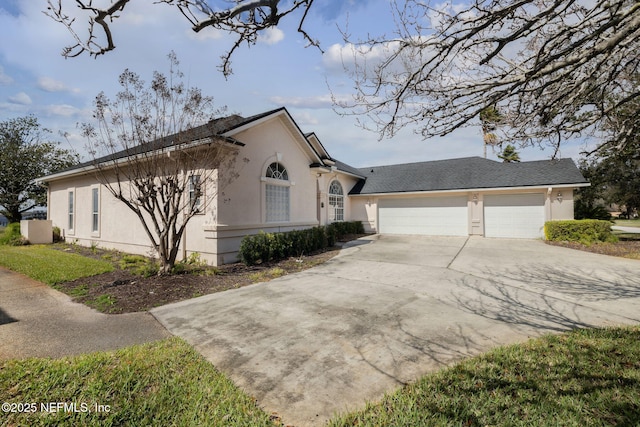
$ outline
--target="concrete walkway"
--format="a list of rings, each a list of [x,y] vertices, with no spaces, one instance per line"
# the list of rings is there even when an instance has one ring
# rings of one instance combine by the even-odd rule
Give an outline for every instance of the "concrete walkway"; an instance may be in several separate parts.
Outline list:
[[[639,323],[640,317],[640,261],[616,258],[545,245],[542,241],[471,238],[447,238],[407,236],[374,236],[356,242],[340,256],[321,266],[269,282],[156,308],[151,311],[170,331],[186,339],[219,369],[227,374],[269,412],[278,413],[286,424],[301,426],[319,426],[337,412],[363,408],[367,400],[379,400],[383,394],[453,362],[500,345],[522,341],[534,336],[582,327]]]
[[[633,233],[637,234],[640,233],[640,227],[617,226],[612,226],[611,229],[614,230],[621,231],[625,233]]]
[[[30,357],[59,357],[96,351],[116,349],[136,344],[158,340],[170,336],[169,332],[148,313],[135,313],[119,315],[108,315],[100,313],[81,304],[72,302],[70,297],[25,276],[0,267],[0,359],[8,359]]]

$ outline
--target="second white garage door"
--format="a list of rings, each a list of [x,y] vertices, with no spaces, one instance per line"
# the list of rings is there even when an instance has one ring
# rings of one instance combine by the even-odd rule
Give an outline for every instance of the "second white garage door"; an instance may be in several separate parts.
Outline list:
[[[488,195],[484,196],[484,224],[486,237],[525,238],[538,238],[543,236],[543,230],[545,219],[544,194],[519,194],[517,195]]]
[[[379,225],[380,233],[397,234],[412,234],[454,236],[468,236],[468,219],[467,196],[461,197],[441,197],[394,199],[379,199]]]

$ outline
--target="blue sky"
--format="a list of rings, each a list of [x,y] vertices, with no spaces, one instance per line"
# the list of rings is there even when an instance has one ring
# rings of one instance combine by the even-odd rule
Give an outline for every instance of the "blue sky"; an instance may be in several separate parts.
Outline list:
[[[192,32],[187,21],[173,8],[147,0],[133,0],[113,26],[117,50],[95,59],[87,55],[65,60],[60,54],[62,48],[74,42],[68,30],[41,13],[46,7],[46,0],[0,0],[0,121],[33,113],[44,126],[56,132],[68,132],[71,147],[84,154],[84,143],[76,127],[76,123],[90,121],[93,98],[101,91],[113,97],[118,90],[117,77],[127,67],[149,80],[154,70],[166,71],[168,63],[165,56],[172,50],[176,52],[190,84],[215,97],[217,106],[226,105],[230,112],[248,116],[283,106],[287,107],[304,132],[315,132],[333,157],[357,167],[483,155],[480,127],[465,128],[446,137],[424,140],[407,128],[392,139],[378,140],[378,135],[357,126],[355,117],[341,117],[332,109],[330,92],[344,98],[350,95],[354,84],[343,74],[339,52],[343,42],[338,28],[348,28],[351,35],[393,33],[388,0],[316,0],[314,12],[308,17],[307,31],[321,42],[326,54],[314,48],[305,48],[306,42],[296,31],[295,22],[285,22],[279,29],[264,34],[258,44],[250,48],[241,47],[233,58],[233,74],[226,81],[218,69],[221,55],[232,46],[232,37],[208,28],[197,34]],[[520,150],[522,160],[537,160],[551,157],[554,151],[531,147]],[[576,141],[563,145],[561,156],[578,159],[583,142]],[[72,0],[66,0],[67,7],[74,8]],[[489,158],[498,159],[489,149]]]

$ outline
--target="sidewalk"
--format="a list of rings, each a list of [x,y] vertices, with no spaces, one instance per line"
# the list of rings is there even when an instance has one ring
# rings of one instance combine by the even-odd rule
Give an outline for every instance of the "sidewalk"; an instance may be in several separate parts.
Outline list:
[[[621,231],[627,233],[636,233],[640,234],[640,227],[636,227],[616,226],[612,226],[611,229],[614,230]]]
[[[169,332],[148,313],[134,313],[118,315],[105,315],[81,304],[72,302],[70,297],[28,277],[0,267],[0,359],[6,359],[32,357],[60,357],[98,351],[117,349],[136,344],[158,340],[170,336]]]

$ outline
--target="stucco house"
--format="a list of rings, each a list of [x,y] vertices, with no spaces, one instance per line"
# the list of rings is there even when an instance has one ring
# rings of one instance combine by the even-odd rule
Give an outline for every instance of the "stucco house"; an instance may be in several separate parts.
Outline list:
[[[537,161],[517,163],[502,163],[477,157],[362,168],[354,168],[331,157],[314,133],[303,133],[286,109],[280,108],[250,117],[233,116],[204,125],[201,130],[215,133],[215,137],[235,141],[241,156],[249,160],[238,177],[211,200],[206,210],[192,218],[186,230],[184,253],[197,252],[213,266],[235,261],[241,238],[260,231],[277,232],[310,227],[338,221],[361,220],[367,231],[379,233],[527,238],[540,238],[545,220],[573,219],[573,193],[575,188],[589,185],[571,159]],[[99,184],[91,165],[86,164],[39,179],[48,189],[48,219],[61,228],[66,238],[82,244],[117,249],[132,253],[149,254],[150,247],[147,237],[134,214]]]

